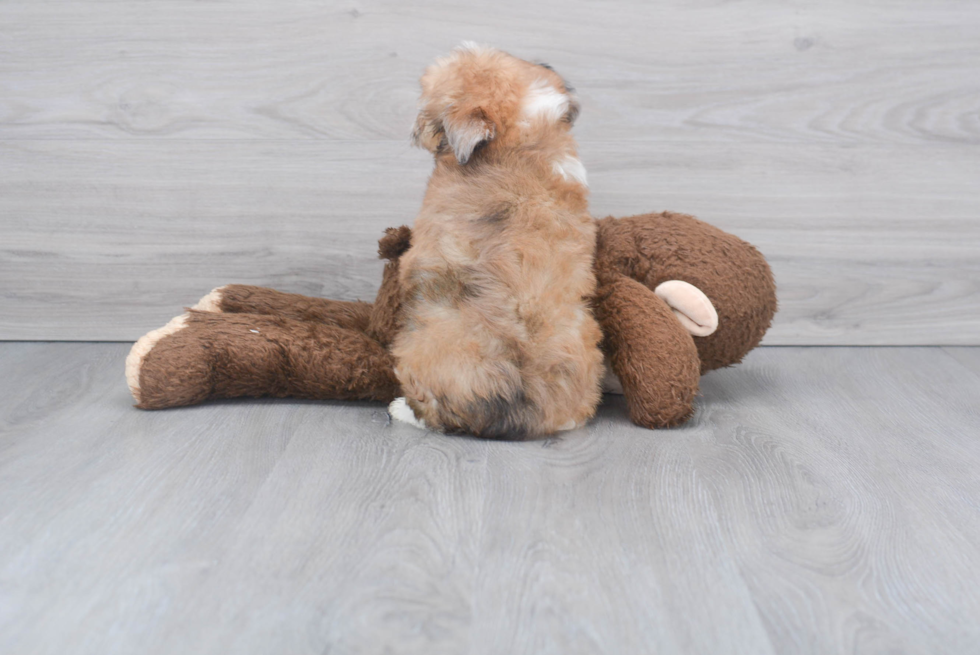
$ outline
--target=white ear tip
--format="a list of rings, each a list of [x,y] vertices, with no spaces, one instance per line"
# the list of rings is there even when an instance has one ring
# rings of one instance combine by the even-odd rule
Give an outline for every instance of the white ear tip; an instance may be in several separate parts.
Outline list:
[[[683,326],[694,336],[702,337],[710,335],[715,332],[718,326],[718,319],[717,312],[707,296],[695,286],[680,280],[672,280],[661,283],[653,292],[668,304]]]

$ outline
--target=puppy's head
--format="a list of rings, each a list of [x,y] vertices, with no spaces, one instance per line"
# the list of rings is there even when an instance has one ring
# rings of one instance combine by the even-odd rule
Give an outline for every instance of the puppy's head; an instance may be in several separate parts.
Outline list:
[[[419,103],[420,109],[413,133],[413,142],[438,156],[451,154],[460,165],[466,164],[478,149],[489,144],[505,147],[542,139],[545,135],[567,133],[578,114],[579,107],[570,87],[549,66],[527,62],[495,49],[465,43],[448,56],[438,60],[428,68],[421,79],[422,93]]]

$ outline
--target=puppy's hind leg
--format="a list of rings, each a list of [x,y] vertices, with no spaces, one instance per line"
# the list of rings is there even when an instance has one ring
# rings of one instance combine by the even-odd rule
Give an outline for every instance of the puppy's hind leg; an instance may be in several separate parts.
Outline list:
[[[392,419],[409,424],[422,429],[427,429],[424,420],[416,418],[415,414],[404,397],[399,397],[392,401],[388,407],[388,414]]]

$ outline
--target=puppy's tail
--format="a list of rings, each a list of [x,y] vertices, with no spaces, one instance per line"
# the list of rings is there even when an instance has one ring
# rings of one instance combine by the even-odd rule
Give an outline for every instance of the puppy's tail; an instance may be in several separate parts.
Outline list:
[[[539,423],[537,408],[527,397],[523,389],[518,387],[505,394],[499,394],[473,401],[467,409],[472,424],[471,433],[478,437],[513,441],[526,439],[537,436]]]
[[[515,441],[536,437],[540,431],[537,408],[527,397],[523,389],[515,386],[502,392],[460,403],[453,403],[449,398],[423,407],[409,399],[408,403],[414,407],[416,414],[423,413],[428,427],[436,428],[451,434],[467,434],[482,438]]]

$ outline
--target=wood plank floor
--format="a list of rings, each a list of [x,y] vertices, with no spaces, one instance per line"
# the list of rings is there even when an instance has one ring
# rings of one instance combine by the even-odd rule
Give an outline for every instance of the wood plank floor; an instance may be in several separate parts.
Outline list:
[[[577,87],[583,110],[575,129],[590,182],[592,213],[618,216],[666,209],[690,213],[756,244],[771,261],[780,290],[781,310],[765,340],[768,345],[980,345],[980,4],[974,0],[741,0],[737,2],[537,2],[449,3],[430,0],[200,2],[196,0],[4,0],[0,13],[0,339],[131,340],[163,324],[179,309],[222,283],[251,283],[342,299],[372,299],[380,276],[375,243],[385,227],[412,222],[420,204],[432,158],[407,144],[416,109],[419,74],[433,60],[468,38],[551,63]]]
[[[0,653],[113,653],[980,653],[980,350],[964,348],[762,348],[741,366],[705,376],[696,417],[682,429],[650,432],[627,423],[621,398],[608,397],[592,425],[556,440],[514,444],[445,437],[387,421],[381,404],[251,400],[152,413],[132,409],[121,371],[128,344],[0,343]]]

